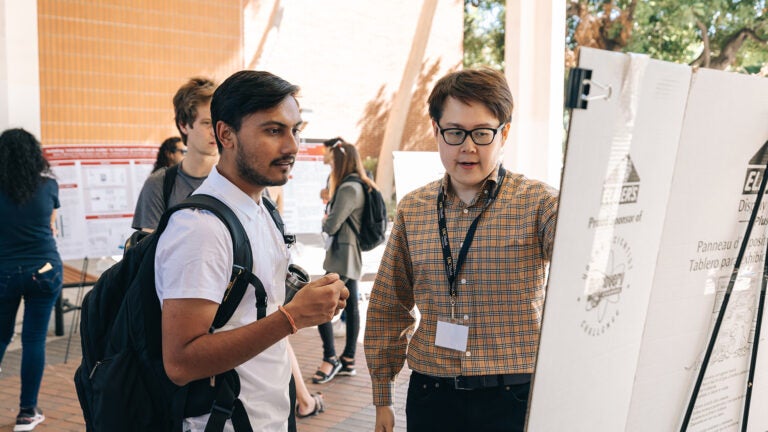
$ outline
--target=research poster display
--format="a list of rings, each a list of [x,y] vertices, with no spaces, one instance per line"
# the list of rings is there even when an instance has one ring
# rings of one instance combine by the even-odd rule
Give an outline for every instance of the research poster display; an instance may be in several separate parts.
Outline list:
[[[144,181],[151,171],[156,156],[157,146],[45,146],[44,153],[59,184],[59,195],[61,207],[58,211],[56,223],[58,229],[57,242],[58,249],[63,260],[73,260],[85,257],[98,257],[122,255],[124,241],[132,232],[131,223],[137,199]]]
[[[93,146],[80,145],[76,146],[44,146],[44,153],[58,182],[61,207],[58,211],[56,223],[58,230],[57,245],[63,260],[74,260],[90,257],[122,256],[124,242],[133,231],[131,224],[137,200],[144,182],[151,172],[156,156],[157,146],[128,145],[124,146]],[[322,163],[322,145],[302,143],[291,177],[284,190],[284,218],[289,231],[295,233],[319,233],[324,206],[319,196],[321,190],[331,169]]]
[[[676,431],[680,427],[745,229],[768,156],[768,79],[677,65],[640,56],[582,49],[578,67],[591,70],[590,98],[585,109],[573,109],[567,147],[555,244],[548,283],[539,353],[531,396],[527,430],[614,431]],[[764,323],[755,323],[767,234],[768,212],[761,209],[699,394],[687,431],[741,431],[742,413],[755,325],[763,328],[749,415],[749,431],[768,431],[768,378]]]
[[[320,197],[320,191],[326,186],[326,182],[330,172],[330,166],[323,163],[323,157],[324,147],[322,143],[302,142],[289,180],[283,188],[284,203],[282,216],[285,223],[287,232],[296,233],[311,233],[320,234],[322,230],[321,225],[325,210],[325,205]]]

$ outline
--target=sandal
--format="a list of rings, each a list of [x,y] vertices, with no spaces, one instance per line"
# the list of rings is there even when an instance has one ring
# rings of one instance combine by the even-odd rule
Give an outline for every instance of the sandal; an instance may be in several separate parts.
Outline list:
[[[318,369],[312,379],[312,382],[316,384],[323,384],[328,382],[333,379],[342,367],[342,364],[335,358],[323,358],[323,362],[333,365],[331,371],[327,374],[318,368]]]
[[[346,360],[344,356],[339,358],[339,359],[342,366],[338,373],[339,376],[356,376],[355,362],[354,358],[350,360]]]
[[[317,415],[325,411],[324,402],[321,391],[314,394],[310,394],[315,403],[312,411],[307,414],[302,415],[299,411],[299,407],[298,402],[296,408],[296,418],[305,418]]]

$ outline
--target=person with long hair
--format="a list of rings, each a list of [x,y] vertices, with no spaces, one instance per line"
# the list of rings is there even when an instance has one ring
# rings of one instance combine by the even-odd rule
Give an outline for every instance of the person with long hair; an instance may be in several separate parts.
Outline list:
[[[158,151],[157,157],[152,172],[154,172],[162,168],[170,167],[179,163],[182,161],[187,153],[187,147],[180,137],[170,137],[163,141]]]
[[[366,193],[363,187],[378,189],[374,182],[367,176],[358,152],[354,145],[339,140],[330,147],[332,169],[329,184],[329,210],[322,223],[323,232],[334,238],[327,250],[323,266],[327,272],[339,273],[350,293],[345,307],[346,319],[346,342],[341,357],[337,357],[333,337],[333,328],[330,321],[317,327],[323,343],[323,360],[312,379],[315,384],[327,383],[337,375],[351,376],[356,374],[355,365],[355,355],[359,326],[358,291],[357,280],[361,277],[362,265],[362,256],[356,233],[360,232],[362,215]]]
[[[0,134],[0,363],[14,334],[16,317],[20,302],[24,299],[24,312],[21,338],[22,348],[20,408],[13,431],[30,431],[45,418],[37,403],[45,362],[45,344],[51,311],[62,289],[62,263],[54,240],[56,211],[60,206],[58,195],[58,184],[53,177],[38,140],[30,133],[22,129],[9,129]]]

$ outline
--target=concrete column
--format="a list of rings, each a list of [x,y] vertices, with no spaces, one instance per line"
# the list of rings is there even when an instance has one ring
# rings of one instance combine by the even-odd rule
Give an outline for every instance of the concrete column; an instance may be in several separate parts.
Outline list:
[[[37,1],[13,0],[0,0],[0,130],[15,127],[23,127],[41,140],[40,96],[38,40]]]
[[[244,3],[243,18],[243,52],[245,69],[264,70],[265,54],[270,49],[270,41],[274,42],[277,35],[284,7],[279,0],[248,0]]]
[[[504,153],[504,165],[509,169],[546,182],[559,188],[563,151],[563,109],[565,30],[565,2],[561,0],[507,0],[506,13],[505,71],[515,102],[511,131]]]
[[[376,181],[385,199],[389,200],[394,190],[394,179],[393,152],[399,149],[409,109],[414,86],[416,82],[423,62],[424,56],[437,6],[437,0],[423,0],[418,21],[408,59],[398,91],[395,95],[385,129],[382,146],[379,155]]]

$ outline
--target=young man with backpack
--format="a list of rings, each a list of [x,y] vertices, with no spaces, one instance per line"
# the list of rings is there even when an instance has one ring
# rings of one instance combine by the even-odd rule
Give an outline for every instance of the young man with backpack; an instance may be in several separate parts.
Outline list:
[[[150,232],[155,230],[164,211],[183,200],[202,184],[218,160],[219,155],[214,135],[210,111],[211,99],[217,84],[208,78],[194,77],[179,88],[173,99],[176,126],[180,133],[188,153],[180,164],[153,172],[144,183],[137,202],[132,225],[134,229]]]
[[[217,144],[221,155],[217,165],[196,193],[211,195],[221,200],[234,211],[248,234],[253,255],[253,274],[261,280],[267,293],[266,316],[257,320],[256,294],[248,289],[231,320],[218,332],[208,333],[230,279],[233,251],[228,230],[219,219],[205,211],[183,210],[174,213],[158,242],[155,258],[155,277],[157,293],[162,305],[162,348],[164,368],[170,379],[178,385],[213,376],[234,368],[239,379],[240,388],[239,397],[247,413],[251,429],[261,431],[286,431],[290,409],[288,386],[291,373],[285,337],[301,328],[316,325],[328,321],[345,306],[348,292],[336,274],[330,274],[310,283],[296,294],[292,301],[283,307],[289,254],[282,236],[262,202],[261,198],[264,187],[286,184],[298,150],[298,134],[302,124],[296,97],[299,88],[268,72],[241,71],[226,79],[214,94],[211,106]],[[207,420],[205,416],[184,419],[184,430],[203,431]]]

